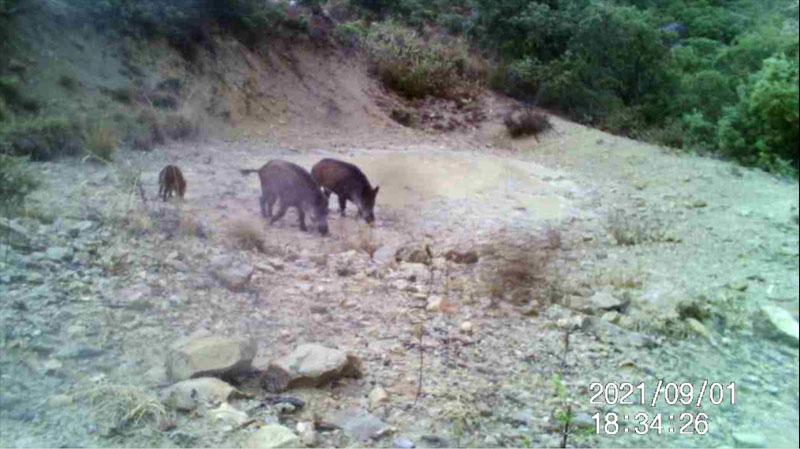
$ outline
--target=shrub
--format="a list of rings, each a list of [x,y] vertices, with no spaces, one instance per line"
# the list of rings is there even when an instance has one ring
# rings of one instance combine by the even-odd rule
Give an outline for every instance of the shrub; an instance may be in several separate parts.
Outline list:
[[[119,140],[115,131],[109,124],[102,120],[88,128],[86,132],[85,145],[86,157],[92,159],[107,163],[113,161],[115,152],[119,144]]]
[[[702,113],[704,117],[713,123],[717,121],[721,115],[723,108],[736,102],[736,94],[734,78],[712,69],[705,69],[692,73],[683,75],[680,80],[679,90],[672,107],[677,114],[698,111]]]
[[[548,129],[552,128],[549,118],[546,114],[537,112],[530,108],[516,111],[510,111],[504,118],[504,123],[510,135],[514,138],[526,136],[536,136],[540,133]]]
[[[686,147],[703,152],[709,152],[716,149],[716,127],[714,122],[707,120],[702,112],[696,110],[691,113],[681,116],[682,129],[685,133],[684,138],[684,143]]]
[[[225,29],[229,30],[246,45],[253,46],[264,38],[279,32],[286,18],[286,3],[260,0],[106,0],[92,5],[98,23],[110,24],[138,37],[167,37],[169,41],[187,60],[192,61],[197,57],[197,45],[210,45],[206,31],[209,22],[215,20]]]
[[[247,220],[240,220],[233,223],[228,230],[228,236],[232,246],[239,249],[264,251],[265,245],[258,225],[254,222]]]
[[[374,26],[370,29],[364,42],[370,57],[374,71],[380,80],[389,88],[408,98],[419,98],[430,96],[447,98],[460,94],[469,89],[471,84],[483,80],[472,80],[468,78],[480,72],[467,70],[470,66],[465,44],[459,41],[448,44],[427,42],[415,31],[388,21]]]
[[[39,112],[40,106],[37,101],[22,94],[20,86],[20,79],[15,76],[6,76],[4,77],[0,77],[0,98],[3,98],[8,107],[25,112]]]
[[[334,32],[334,36],[341,45],[347,48],[355,48],[360,46],[362,41],[367,34],[367,29],[365,25],[362,21],[354,21],[352,22],[344,23],[337,26]]]
[[[721,152],[747,165],[753,165],[772,171],[784,171],[789,161],[796,171],[798,167],[798,111],[800,107],[798,100],[798,58],[789,59],[782,55],[765,59],[761,71],[750,76],[748,81],[739,87],[739,104],[726,108],[722,117],[719,121],[717,133],[719,147]]]
[[[165,116],[163,127],[165,133],[170,139],[177,140],[182,140],[193,139],[197,137],[199,133],[199,129],[196,123],[188,116],[182,113],[170,113]]]
[[[797,30],[784,26],[782,22],[776,22],[768,21],[763,25],[738,37],[732,45],[721,50],[716,58],[715,64],[716,68],[734,77],[739,81],[746,81],[750,74],[760,71],[764,60],[781,52],[791,58],[796,58],[798,54],[798,37]]]
[[[37,117],[30,119],[19,119],[7,122],[0,129],[0,152],[11,155],[22,156],[27,156],[34,160],[50,160],[60,156],[73,156],[80,153],[83,138],[80,124],[60,117]]]
[[[29,167],[27,162],[27,158],[21,157],[16,157],[0,154],[0,211],[4,213],[17,208],[22,205],[26,196],[38,187],[40,183]]]

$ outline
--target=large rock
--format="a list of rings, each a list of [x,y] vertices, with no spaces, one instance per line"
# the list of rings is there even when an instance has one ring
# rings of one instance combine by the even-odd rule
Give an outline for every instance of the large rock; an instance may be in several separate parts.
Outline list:
[[[356,356],[347,354],[343,351],[329,348],[316,344],[303,344],[287,356],[272,361],[262,373],[262,380],[267,390],[271,392],[277,392],[292,388],[320,386],[334,379],[342,377],[352,377],[359,378],[363,376],[361,362]]]
[[[210,336],[194,339],[174,345],[168,355],[167,362],[167,374],[174,380],[183,380],[197,377],[231,375],[248,371],[256,354],[257,346],[254,340]]]
[[[800,330],[798,324],[788,311],[776,306],[766,304],[761,306],[761,310],[770,326],[772,332],[788,343],[797,346],[800,336]]]
[[[769,447],[769,443],[765,437],[761,434],[752,432],[736,432],[732,435],[737,447],[748,448],[760,448]]]
[[[596,317],[586,317],[580,326],[582,330],[593,333],[600,341],[617,346],[630,346],[638,348],[652,348],[658,346],[658,342],[651,337],[637,332],[629,331]]]
[[[5,243],[9,243],[13,247],[23,249],[29,248],[31,243],[31,237],[26,229],[14,222],[0,216],[0,229],[5,235]]]
[[[395,253],[395,261],[399,262],[403,261],[411,263],[416,263],[427,264],[431,263],[432,259],[428,248],[411,246],[402,246]]]
[[[300,442],[298,437],[290,429],[278,424],[270,424],[262,427],[250,436],[245,443],[245,447],[254,449],[261,448],[285,448],[300,447]]]
[[[213,404],[224,403],[232,393],[237,390],[233,387],[220,379],[209,377],[203,377],[201,378],[189,379],[177,383],[162,391],[160,395],[163,403],[171,407],[179,410],[190,411],[196,409],[200,403]]]
[[[342,429],[349,435],[361,441],[380,438],[390,430],[390,425],[364,410],[356,408],[351,408],[336,413],[329,418],[330,421]]]
[[[444,253],[444,257],[448,260],[455,263],[462,264],[473,264],[478,262],[479,258],[478,254],[475,250],[470,250],[462,252],[452,249]]]
[[[73,256],[73,249],[68,247],[51,247],[46,250],[45,257],[48,259],[56,262],[66,260],[71,260]]]
[[[588,305],[592,312],[598,311],[603,312],[612,310],[619,311],[628,305],[629,301],[616,298],[609,291],[599,291],[590,297]]]
[[[244,290],[249,284],[255,269],[256,268],[241,264],[239,264],[229,267],[221,268],[212,270],[211,274],[226,288],[232,291],[237,292]]]

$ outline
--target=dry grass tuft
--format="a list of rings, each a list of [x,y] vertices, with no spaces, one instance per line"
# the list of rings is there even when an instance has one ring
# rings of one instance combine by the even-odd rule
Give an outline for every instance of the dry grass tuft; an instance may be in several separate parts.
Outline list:
[[[265,245],[260,228],[256,223],[251,220],[239,220],[232,223],[228,229],[227,236],[232,246],[235,248],[252,251],[257,250],[261,252],[266,252]]]
[[[375,229],[361,222],[346,222],[343,220],[339,220],[333,225],[334,235],[338,236],[345,250],[355,250],[364,253],[372,260],[376,251],[383,245],[376,233]]]
[[[552,263],[556,253],[547,249],[552,244],[547,242],[538,242],[531,238],[520,241],[500,240],[484,251],[484,257],[494,260],[486,264],[481,277],[486,291],[490,297],[497,300],[509,298],[518,303],[527,303],[535,300],[543,306],[560,300],[563,295],[562,288],[563,279]]]
[[[545,114],[535,111],[531,108],[525,108],[521,110],[513,110],[506,114],[504,118],[504,123],[511,137],[514,138],[529,136],[536,136],[552,127],[549,117]]]
[[[644,243],[653,242],[671,241],[671,239],[667,237],[664,225],[657,220],[627,215],[619,209],[608,215],[606,227],[619,246],[631,246]]]
[[[136,426],[148,421],[159,425],[168,418],[167,411],[158,398],[137,387],[122,385],[115,385],[110,384],[97,386],[84,393],[90,402],[93,414],[111,428],[119,431],[132,426]]]
[[[119,144],[119,138],[114,128],[104,121],[100,121],[87,129],[85,137],[85,143],[86,159],[91,159],[106,163],[113,161],[115,152]]]

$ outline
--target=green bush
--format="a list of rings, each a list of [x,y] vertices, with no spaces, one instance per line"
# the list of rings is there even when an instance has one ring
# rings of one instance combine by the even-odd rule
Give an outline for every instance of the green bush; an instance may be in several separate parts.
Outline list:
[[[536,58],[546,63],[560,57],[566,52],[569,41],[586,9],[590,4],[589,0],[564,0],[542,1],[518,0],[473,0],[474,14],[468,29],[471,36],[485,47],[495,49],[502,58],[511,59]]]
[[[789,162],[796,173],[798,166],[798,134],[799,124],[798,59],[780,55],[766,59],[760,71],[750,76],[747,82],[738,88],[739,102],[736,106],[727,107],[719,121],[717,133],[719,149],[723,153],[747,165],[753,165],[772,171],[786,171]]]
[[[716,68],[737,78],[737,82],[746,80],[749,75],[760,70],[764,60],[780,52],[790,57],[797,57],[799,44],[797,28],[793,29],[784,26],[783,21],[770,20],[753,30],[740,35],[730,47],[725,48],[719,52],[716,62]]]
[[[702,112],[695,110],[692,112],[681,116],[680,122],[684,131],[684,147],[692,149],[704,153],[714,151],[717,145],[716,129],[715,122],[707,119]]]
[[[172,45],[176,47],[188,61],[196,58],[198,46],[210,45],[207,41],[207,30],[209,23],[215,21],[234,35],[247,45],[252,46],[264,39],[279,33],[286,24],[286,3],[267,0],[103,0],[91,4],[98,22],[115,27],[121,28],[126,32],[138,37],[167,37]]]
[[[683,75],[680,80],[680,85],[673,105],[676,115],[692,111],[699,111],[710,121],[714,123],[720,118],[723,108],[736,102],[737,96],[733,78],[713,69],[709,69]]]
[[[367,34],[367,28],[363,21],[354,21],[350,22],[339,24],[334,31],[334,36],[341,45],[347,48],[355,48],[360,46],[362,41]]]
[[[612,131],[632,135],[634,129],[662,124],[667,120],[677,79],[669,53],[669,48],[662,44],[659,32],[650,24],[648,15],[629,7],[593,6],[586,9],[569,43],[567,52],[559,59],[549,62],[540,72],[538,83],[541,87],[541,104],[559,109],[578,121],[603,127]]]
[[[470,58],[463,43],[456,42],[448,45],[426,41],[414,30],[401,26],[391,20],[371,27],[364,42],[375,73],[384,85],[408,98],[419,98],[430,96],[447,98],[464,93],[475,82],[483,82],[472,78],[481,76],[479,70],[471,70]]]
[[[39,181],[28,166],[27,158],[21,157],[16,157],[0,154],[0,210],[6,212],[10,209],[14,209],[21,206],[26,196],[39,186]]]
[[[34,160],[49,160],[61,156],[74,156],[80,154],[83,140],[82,130],[79,123],[59,117],[37,117],[29,119],[17,119],[4,122],[0,127],[0,153],[18,156],[27,156]]]
[[[676,46],[672,51],[672,55],[677,69],[684,73],[692,73],[703,70],[714,69],[717,58],[721,51],[726,48],[723,44],[718,41],[704,38],[689,38],[683,40],[680,46]]]
[[[92,159],[101,162],[107,163],[114,160],[116,150],[119,145],[119,140],[115,129],[104,120],[100,120],[86,127],[85,138],[85,158]]]
[[[21,80],[15,76],[5,76],[0,78],[0,98],[2,98],[8,107],[24,112],[37,112],[40,108],[39,103],[35,100],[24,95],[22,92],[20,84]]]

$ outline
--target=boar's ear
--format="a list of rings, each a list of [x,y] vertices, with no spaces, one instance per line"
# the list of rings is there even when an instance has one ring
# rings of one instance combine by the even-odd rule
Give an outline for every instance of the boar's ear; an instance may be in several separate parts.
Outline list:
[[[376,196],[378,192],[379,188],[379,186],[376,186],[374,190],[373,191],[373,196]]]

